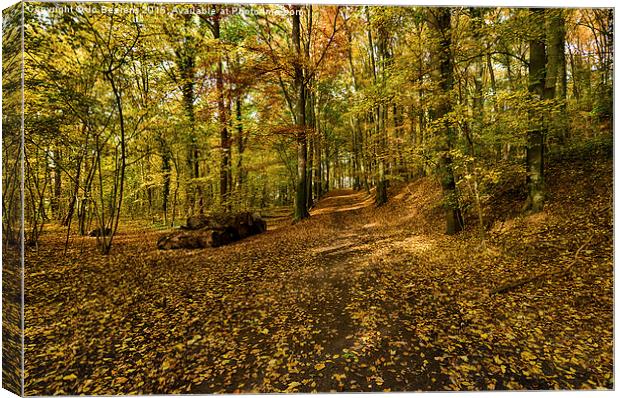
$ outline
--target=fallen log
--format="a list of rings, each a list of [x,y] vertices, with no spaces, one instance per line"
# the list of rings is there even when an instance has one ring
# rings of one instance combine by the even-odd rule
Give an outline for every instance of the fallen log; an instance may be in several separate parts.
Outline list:
[[[181,249],[194,249],[221,246],[266,231],[266,223],[258,214],[247,212],[229,213],[209,215],[198,215],[189,217],[185,225],[180,228],[182,230],[161,237],[158,241],[157,245],[160,250]]]
[[[258,214],[249,212],[241,212],[239,213],[220,213],[207,216],[201,215],[192,216],[187,219],[186,225],[180,228],[184,230],[200,230],[204,229],[221,230],[231,229],[239,233],[239,239],[266,231],[266,223]]]
[[[158,249],[162,250],[183,249],[197,249],[221,246],[233,242],[234,238],[232,231],[202,230],[196,231],[180,231],[160,237],[157,243]]]

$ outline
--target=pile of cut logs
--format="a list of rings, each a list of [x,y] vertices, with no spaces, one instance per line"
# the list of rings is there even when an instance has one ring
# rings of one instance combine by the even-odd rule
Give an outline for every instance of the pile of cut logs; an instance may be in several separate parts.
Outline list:
[[[160,250],[179,249],[195,249],[222,246],[266,231],[266,223],[258,214],[247,212],[233,213],[225,213],[210,215],[198,215],[189,217],[185,226],[181,226],[180,230],[163,236],[159,239],[157,245]]]

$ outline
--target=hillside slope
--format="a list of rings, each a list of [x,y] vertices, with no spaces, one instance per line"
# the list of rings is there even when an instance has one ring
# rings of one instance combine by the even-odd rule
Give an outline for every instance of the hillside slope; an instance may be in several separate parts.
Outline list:
[[[318,203],[309,220],[275,229],[231,245],[213,249],[161,252],[154,247],[160,232],[133,227],[121,231],[112,255],[99,256],[92,238],[79,238],[63,256],[64,235],[60,229],[45,233],[39,252],[28,253],[26,273],[26,394],[81,393],[89,394],[274,391],[341,391],[596,388],[613,388],[612,363],[613,325],[612,162],[601,156],[585,161],[570,160],[550,164],[548,205],[543,213],[510,218],[498,213],[482,248],[478,232],[473,226],[458,236],[443,236],[439,186],[432,179],[423,179],[392,189],[390,203],[377,209],[367,194],[348,190],[333,191]],[[534,280],[494,294],[496,288],[534,276]],[[518,208],[520,201],[504,197],[497,208]]]

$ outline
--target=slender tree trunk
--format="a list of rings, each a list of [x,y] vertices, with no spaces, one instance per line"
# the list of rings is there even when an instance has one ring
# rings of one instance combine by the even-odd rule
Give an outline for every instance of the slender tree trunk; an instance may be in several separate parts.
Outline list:
[[[52,189],[52,199],[50,205],[53,215],[57,220],[61,220],[61,211],[60,206],[62,191],[62,183],[60,162],[62,161],[62,152],[59,146],[56,147],[53,153],[53,167],[51,171],[51,176],[53,180],[53,184],[49,184]]]
[[[476,58],[473,64],[474,70],[474,74],[473,78],[474,82],[473,108],[472,112],[473,116],[473,125],[471,131],[472,136],[469,138],[470,150],[471,155],[474,156],[475,152],[474,140],[473,135],[481,133],[483,126],[484,109],[483,108],[483,79],[484,71],[483,67],[484,63],[483,56],[482,54]],[[482,28],[483,8],[478,7],[471,8],[473,32],[474,39],[479,46],[483,47],[481,30]],[[494,83],[494,76],[491,81]]]
[[[387,143],[385,141],[386,129],[385,118],[386,114],[385,109],[385,103],[377,106],[375,110],[376,114],[375,127],[375,159],[377,163],[376,189],[375,200],[375,204],[379,206],[387,202],[387,186],[385,164],[386,160],[385,147]],[[369,8],[365,6],[366,20],[368,25],[367,34],[369,48],[370,50],[371,72],[374,84],[376,85],[378,81],[374,46],[372,32],[372,28]],[[379,38],[379,56],[383,62],[385,59],[385,34],[381,34]],[[381,83],[384,84],[384,76],[382,76]]]
[[[313,171],[315,167],[314,151],[315,141],[315,137],[310,136],[308,140],[307,170],[307,174],[306,179],[307,183],[306,190],[307,188],[306,197],[306,208],[309,209],[313,206],[313,190],[312,181]]]
[[[190,214],[193,213],[197,197],[198,184],[197,180],[200,176],[199,171],[199,162],[198,164],[199,153],[197,139],[195,129],[195,119],[194,102],[195,98],[194,68],[194,60],[192,55],[185,54],[184,56],[179,55],[179,61],[180,73],[183,81],[181,89],[182,91],[184,109],[188,124],[189,136],[189,145],[187,149],[188,156],[187,159],[187,164],[190,171],[190,178],[194,180],[190,182],[189,186],[194,188],[188,188],[187,192],[188,208]]]
[[[171,173],[171,162],[172,154],[170,149],[162,134],[158,138],[161,154],[161,171],[163,176],[162,195],[162,211],[165,225],[167,225],[168,219],[169,197],[170,193]]]
[[[230,150],[231,148],[228,130],[228,110],[225,103],[224,81],[223,70],[223,48],[219,48],[218,55],[216,81],[216,85],[218,97],[218,115],[220,127],[220,144],[221,148],[220,171],[220,202],[228,209],[230,209],[229,197],[230,165]],[[214,18],[213,27],[214,38],[219,41],[221,33],[220,32],[221,15],[218,11]]]
[[[292,5],[292,36],[295,49],[296,57],[294,61],[294,73],[295,87],[297,91],[297,107],[296,111],[297,115],[297,152],[297,178],[296,197],[294,218],[299,221],[308,217],[309,215],[307,207],[307,148],[306,125],[306,90],[302,62],[301,34],[300,19],[300,5]]]
[[[201,196],[200,187],[198,180],[200,178],[199,161],[200,156],[196,133],[196,128],[194,102],[196,98],[195,93],[195,87],[196,73],[195,69],[196,55],[194,40],[190,32],[192,25],[192,19],[190,15],[186,15],[184,22],[184,37],[183,44],[175,49],[176,60],[180,78],[179,84],[181,89],[182,95],[183,106],[187,123],[188,136],[187,153],[187,165],[189,172],[189,181],[186,187],[186,210],[189,215],[193,214],[199,196]]]
[[[315,162],[316,167],[314,171],[314,180],[313,184],[315,193],[317,200],[321,198],[323,194],[322,173],[322,144],[323,146],[322,132],[320,129],[320,124],[318,119],[319,115],[315,108],[315,140],[316,138],[315,147]],[[316,109],[316,103],[315,106]]]
[[[553,92],[546,92],[546,99],[557,99],[559,103],[560,113],[553,119],[553,127],[556,129],[558,138],[561,143],[565,142],[568,136],[568,118],[566,114],[566,92],[567,80],[566,67],[565,44],[565,17],[564,10],[560,9],[548,9],[549,16],[548,21],[548,47],[546,85],[547,89],[553,87]]]
[[[316,167],[315,151],[316,141],[316,130],[314,129],[315,123],[315,95],[309,85],[307,88],[307,107],[306,105],[307,115],[306,123],[310,130],[310,135],[307,136],[308,142],[307,167],[306,188],[307,189],[306,196],[306,202],[307,200],[306,208],[309,209],[313,206],[314,202],[313,193],[314,195],[313,186],[313,174]]]
[[[530,111],[529,118],[529,130],[527,134],[526,153],[526,161],[528,196],[525,207],[527,211],[537,212],[543,209],[545,195],[544,190],[544,115],[534,111]],[[545,97],[546,86],[545,81],[545,66],[546,55],[544,34],[541,33],[529,40],[530,50],[529,77],[529,91],[534,100],[542,101]],[[545,10],[537,8],[530,9],[531,21],[534,26],[544,26]]]
[[[236,105],[236,117],[237,139],[237,149],[238,153],[237,164],[237,180],[236,182],[237,190],[240,194],[245,180],[244,171],[243,160],[243,156],[245,149],[244,141],[245,139],[243,132],[242,115],[242,100],[240,95],[237,95],[235,103]]]
[[[102,254],[109,254],[112,246],[113,239],[118,227],[124,195],[124,189],[127,154],[126,153],[126,139],[125,122],[123,110],[122,95],[120,89],[116,86],[116,82],[112,71],[107,71],[105,75],[110,84],[114,96],[118,114],[120,137],[119,141],[120,149],[120,164],[116,164],[117,169],[115,173],[115,178],[111,204],[111,209],[109,217],[109,227],[111,231],[109,235],[105,234],[106,223],[105,218],[101,217],[103,221],[100,226],[101,238],[101,248]]]
[[[556,87],[559,81],[561,57],[564,51],[564,41],[561,32],[561,9],[545,9],[547,51],[546,58],[545,85],[544,94],[544,99],[554,99],[556,95]]]
[[[562,64],[564,61],[564,40],[562,28],[563,24],[563,16],[562,9],[552,9],[550,8],[545,11],[547,53],[546,62],[544,99],[549,100],[555,99],[562,79]],[[557,137],[559,142],[563,142],[565,135],[562,125],[564,120],[566,120],[566,115],[559,115],[549,112],[545,122],[545,129],[548,134],[553,137]]]
[[[330,177],[331,179],[330,158],[331,152],[329,146],[326,147],[325,160],[325,179],[324,192],[329,192],[331,188],[331,182]]]
[[[362,133],[359,118],[359,114],[351,117],[353,166],[352,168],[353,172],[352,176],[353,178],[353,188],[357,190],[361,189],[361,181],[360,177],[363,172],[363,160],[360,154],[362,150]],[[347,23],[345,26],[348,40],[347,51],[349,65],[354,91],[356,94],[359,90],[355,67],[353,61],[353,54],[352,49],[353,43],[352,34]]]

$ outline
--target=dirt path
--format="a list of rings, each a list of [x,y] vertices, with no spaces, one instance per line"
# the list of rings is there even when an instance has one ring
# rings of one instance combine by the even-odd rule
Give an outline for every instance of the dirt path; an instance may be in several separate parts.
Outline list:
[[[319,391],[342,390],[346,387],[340,380],[329,377],[330,373],[340,376],[351,368],[345,364],[354,358],[353,354],[346,356],[362,330],[350,310],[353,298],[352,290],[359,282],[360,270],[367,261],[368,239],[361,210],[372,205],[372,198],[368,195],[350,190],[338,190],[330,193],[312,211],[313,222],[321,226],[321,230],[315,235],[309,235],[302,246],[294,249],[289,258],[299,262],[297,266],[281,273],[273,284],[282,287],[268,293],[275,302],[273,307],[287,309],[283,312],[270,314],[272,319],[287,317],[290,311],[304,317],[313,337],[307,342],[301,334],[296,341],[294,330],[298,325],[291,323],[293,345],[285,344],[287,357],[283,361],[304,366],[314,377],[287,382],[297,390]],[[209,393],[217,391],[217,387],[211,382],[205,382],[194,388],[192,393]],[[313,360],[304,364],[301,359],[308,359],[313,350],[325,361]],[[238,374],[231,386],[247,381],[248,374]],[[264,378],[252,386],[261,390],[260,383],[266,383]],[[312,350],[303,349],[310,342]]]

